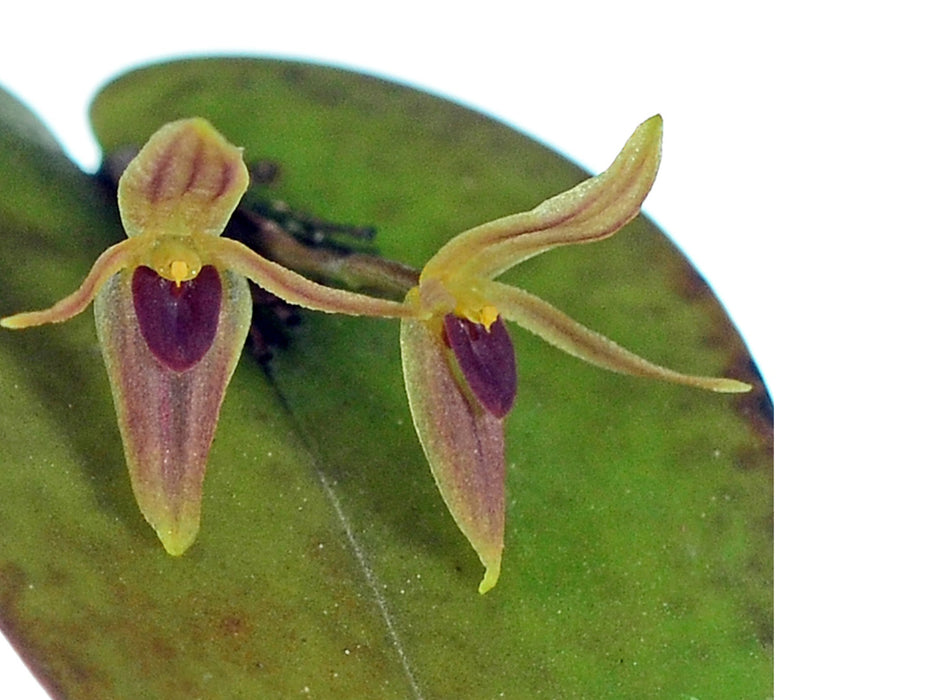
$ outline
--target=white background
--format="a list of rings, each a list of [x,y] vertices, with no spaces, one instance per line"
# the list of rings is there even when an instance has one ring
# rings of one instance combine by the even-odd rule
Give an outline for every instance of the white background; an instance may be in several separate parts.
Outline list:
[[[662,171],[644,209],[678,242],[717,290],[750,347],[778,404],[777,623],[778,691],[782,697],[904,697],[926,687],[930,578],[921,564],[928,554],[929,451],[920,442],[930,411],[916,406],[927,391],[929,300],[924,269],[928,254],[931,140],[929,20],[920,2],[665,2],[469,2],[449,9],[441,3],[280,2],[226,3],[206,11],[193,1],[140,4],[75,3],[53,11],[44,3],[18,3],[4,10],[4,37],[0,45],[0,83],[35,109],[83,167],[94,168],[98,157],[85,119],[88,101],[101,84],[126,69],[155,59],[217,52],[313,59],[374,72],[440,93],[500,117],[594,170],[605,168],[637,123],[659,111],[666,118]],[[9,690],[15,661],[0,657],[0,680],[6,698],[44,697],[41,691]]]

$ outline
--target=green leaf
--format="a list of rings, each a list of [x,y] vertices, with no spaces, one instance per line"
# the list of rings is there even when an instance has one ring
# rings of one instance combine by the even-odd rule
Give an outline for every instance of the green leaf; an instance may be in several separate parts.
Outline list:
[[[744,697],[772,694],[772,453],[770,405],[741,340],[702,280],[652,223],[642,216],[608,242],[557,251],[524,264],[505,276],[642,355],[685,372],[731,375],[757,383],[752,396],[725,396],[609,374],[567,357],[516,328],[519,395],[507,422],[508,492],[505,553],[499,585],[484,597],[475,593],[483,569],[442,504],[411,426],[401,377],[397,322],[308,314],[266,375],[245,357],[231,383],[208,468],[200,536],[188,554],[176,559],[166,555],[134,504],[90,315],[60,326],[0,334],[0,432],[7,456],[0,477],[0,621],[37,674],[59,697]],[[584,178],[585,173],[528,138],[473,112],[398,85],[332,69],[277,61],[223,59],[177,62],[135,71],[105,88],[92,107],[93,125],[106,151],[144,142],[163,122],[183,116],[204,115],[252,161],[276,163],[279,177],[249,194],[334,220],[376,225],[380,250],[385,256],[419,266],[449,237],[484,220],[526,208]],[[44,306],[76,287],[99,250],[121,236],[111,201],[47,141],[27,136],[38,129],[17,106],[1,108],[0,151],[3,313]],[[631,129],[623,125],[610,158]]]

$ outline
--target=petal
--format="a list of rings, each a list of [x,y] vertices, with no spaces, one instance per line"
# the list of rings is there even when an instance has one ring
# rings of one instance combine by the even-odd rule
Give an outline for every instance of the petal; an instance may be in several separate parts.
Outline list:
[[[113,393],[114,402],[133,488],[140,510],[158,534],[166,550],[175,556],[183,553],[193,542],[199,527],[202,484],[208,455],[225,390],[238,359],[249,327],[252,303],[246,279],[227,271],[220,274],[222,292],[217,328],[212,343],[200,360],[184,371],[175,371],[154,356],[140,329],[132,293],[132,273],[120,272],[102,289],[94,304],[98,334]]]
[[[162,236],[185,236],[195,233],[220,235],[248,185],[250,177],[243,161],[241,149],[231,144],[203,117],[175,121],[161,127],[149,140],[127,167],[120,179],[118,190],[118,200],[122,220],[128,236],[155,234]]]
[[[446,244],[424,267],[422,278],[455,276],[492,278],[526,259],[561,245],[596,241],[610,236],[636,216],[655,179],[660,161],[662,125],[661,116],[654,116],[640,125],[605,172],[545,201],[531,211],[508,216],[479,226],[457,236]]]
[[[453,518],[476,552],[487,570],[478,590],[483,594],[495,585],[499,575],[504,537],[505,495],[504,423],[477,403],[458,379],[452,367],[452,353],[443,340],[440,320],[425,323],[415,320],[403,320],[401,324],[401,346],[404,377],[414,424],[437,485]]]
[[[85,279],[77,290],[48,309],[32,312],[24,312],[0,319],[0,326],[13,329],[20,329],[50,323],[63,322],[78,314],[88,306],[100,289],[112,276],[125,267],[137,255],[140,248],[139,241],[125,240],[108,248],[99,256]]]
[[[752,387],[748,384],[734,379],[697,376],[683,374],[652,363],[623,348],[604,336],[583,326],[541,299],[523,290],[497,282],[488,282],[482,286],[487,299],[496,306],[504,317],[517,323],[563,351],[597,366],[611,371],[663,380],[718,392],[733,393],[749,391]]]
[[[517,378],[513,345],[501,317],[496,319],[487,330],[483,324],[470,321],[453,314],[447,314],[444,319],[444,337],[454,354],[465,379],[477,400],[497,418],[504,418],[512,408],[517,390]]]
[[[185,371],[202,359],[213,343],[217,331],[222,295],[221,277],[213,266],[205,266],[194,279],[176,284],[166,279],[150,268],[141,266],[132,273],[132,291],[135,310],[141,333],[153,355],[169,368],[177,372]]]
[[[325,286],[312,281],[295,272],[264,258],[241,242],[225,238],[215,238],[203,241],[201,245],[206,259],[221,268],[230,269],[251,280],[258,285],[287,302],[310,309],[324,312],[394,318],[412,317],[415,313],[410,305]]]

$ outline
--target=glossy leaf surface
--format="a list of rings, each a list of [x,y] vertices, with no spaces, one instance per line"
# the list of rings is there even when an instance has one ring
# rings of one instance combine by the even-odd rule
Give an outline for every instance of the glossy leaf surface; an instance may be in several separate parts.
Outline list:
[[[245,356],[228,389],[204,485],[201,532],[195,545],[180,559],[167,556],[134,504],[90,314],[64,325],[0,335],[0,433],[5,445],[0,481],[0,622],[49,688],[59,697],[722,697],[766,697],[772,693],[772,478],[770,410],[744,346],[704,283],[651,222],[641,216],[611,241],[559,251],[524,264],[504,276],[647,357],[674,368],[756,381],[752,396],[724,396],[606,373],[566,356],[520,330],[512,330],[521,389],[506,424],[508,451],[506,548],[499,585],[485,597],[475,594],[481,567],[442,503],[411,426],[400,370],[397,322],[308,313],[267,376]],[[276,165],[277,178],[250,191],[250,201],[276,200],[329,219],[377,226],[379,250],[388,257],[419,266],[450,236],[483,220],[526,209],[586,176],[551,152],[487,118],[403,87],[331,69],[271,61],[223,59],[173,63],[132,73],[105,89],[92,108],[94,126],[106,150],[141,144],[160,124],[182,116],[204,115],[252,161]],[[4,96],[0,134],[0,260],[4,313],[45,305],[73,289],[103,247],[122,238],[114,206],[95,183],[71,166],[25,109]],[[620,123],[618,144],[606,144],[607,162],[631,129]]]

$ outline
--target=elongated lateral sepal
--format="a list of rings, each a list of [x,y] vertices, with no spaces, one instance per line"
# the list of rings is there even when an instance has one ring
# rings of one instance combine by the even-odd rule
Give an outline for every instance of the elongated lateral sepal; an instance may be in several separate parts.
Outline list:
[[[129,265],[139,250],[138,241],[125,240],[108,248],[98,257],[87,276],[76,291],[56,303],[50,308],[39,311],[23,312],[0,319],[0,326],[12,329],[22,329],[50,323],[58,323],[66,321],[80,313],[91,303],[101,288],[115,273]]]
[[[484,287],[488,298],[498,307],[503,315],[565,352],[604,369],[616,372],[655,379],[723,393],[741,393],[752,389],[749,384],[731,378],[709,377],[684,374],[653,363],[620,346],[613,341],[579,323],[538,297],[518,288],[496,282],[487,282]]]

